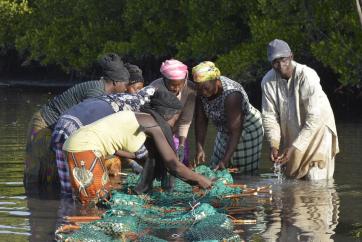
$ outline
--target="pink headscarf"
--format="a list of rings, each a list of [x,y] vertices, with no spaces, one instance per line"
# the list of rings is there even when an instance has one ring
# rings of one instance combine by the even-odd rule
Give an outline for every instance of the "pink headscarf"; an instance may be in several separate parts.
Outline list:
[[[169,59],[171,60],[166,60],[166,61],[162,63],[160,70],[161,74],[166,78],[172,80],[176,80],[187,79],[188,75],[188,69],[186,65],[179,61],[174,59]]]

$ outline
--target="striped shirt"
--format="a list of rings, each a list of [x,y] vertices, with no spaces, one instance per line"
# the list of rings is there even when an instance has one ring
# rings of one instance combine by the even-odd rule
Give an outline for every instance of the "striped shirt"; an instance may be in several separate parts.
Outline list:
[[[42,107],[40,111],[41,115],[48,126],[53,126],[58,120],[60,116],[64,111],[88,98],[101,96],[105,94],[105,82],[98,80],[90,81],[81,83],[74,86],[70,88],[61,94],[55,97]]]

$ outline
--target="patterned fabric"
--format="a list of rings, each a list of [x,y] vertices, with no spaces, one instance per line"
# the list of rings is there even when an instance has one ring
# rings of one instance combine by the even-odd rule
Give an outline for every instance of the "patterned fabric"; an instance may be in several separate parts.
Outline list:
[[[209,100],[202,96],[201,99],[206,116],[214,123],[218,132],[217,133],[213,154],[210,161],[211,165],[216,165],[224,156],[229,136],[229,131],[227,125],[227,119],[225,111],[225,101],[228,95],[235,92],[241,93],[242,97],[242,111],[245,117],[240,140],[234,153],[230,164],[234,167],[239,167],[241,172],[249,172],[257,169],[261,154],[262,143],[264,134],[260,112],[249,103],[247,95],[242,86],[238,83],[226,77],[222,76],[220,78],[223,89],[222,95],[219,96],[212,100]]]
[[[72,134],[81,127],[89,123],[82,123],[77,117],[70,115],[64,115],[60,117],[60,118],[52,134],[52,146],[56,154],[56,163],[58,170],[61,186],[61,193],[72,193],[71,189],[69,177],[69,169],[68,164],[64,156],[62,147],[65,142],[70,136]],[[146,87],[142,89],[135,95],[123,93],[103,96],[99,98],[101,102],[105,101],[113,107],[113,106],[118,108],[113,108],[114,112],[118,111],[122,108],[129,110],[138,111],[141,105],[149,101],[155,90],[155,87]],[[139,157],[143,157],[147,155],[147,150],[144,145],[135,153]]]
[[[150,97],[154,95],[156,88],[152,86],[147,86],[143,88],[136,94],[121,93],[106,95],[97,98],[109,103],[112,108],[113,108],[114,112],[130,110],[128,111],[139,111],[139,108],[146,103],[150,102]]]
[[[63,115],[59,120],[52,134],[52,147],[55,152],[56,156],[55,158],[59,176],[61,187],[61,193],[72,193],[71,184],[69,178],[69,169],[68,164],[64,155],[62,147],[64,143],[70,136],[72,134],[82,126],[83,126],[81,122],[75,117],[68,115]]]
[[[138,159],[142,159],[148,155],[148,151],[144,144],[135,152],[134,153],[136,158]]]
[[[76,194],[79,198],[82,204],[86,205],[92,202],[97,202],[98,198],[102,198],[103,196],[107,194],[111,186],[107,170],[105,166],[104,159],[100,152],[94,151],[85,151],[83,152],[67,152],[66,154],[68,163],[70,170],[71,183],[72,187]]]
[[[213,62],[207,61],[205,61],[192,68],[193,79],[196,83],[200,83],[208,81],[215,80],[219,78],[221,74],[219,69],[217,68]]]
[[[238,83],[226,77],[222,76],[220,78],[222,84],[223,90],[222,95],[219,96],[212,100],[209,100],[205,97],[201,97],[201,99],[206,116],[213,122],[219,132],[228,133],[227,122],[227,118],[225,112],[225,100],[228,95],[234,92],[240,92],[243,98],[242,101],[242,111],[245,116],[249,115],[251,106],[249,102],[248,97],[245,91],[242,86]],[[244,128],[246,127],[244,123]]]
[[[231,167],[239,167],[239,172],[250,172],[254,171],[258,169],[258,164],[260,160],[262,146],[263,136],[263,130],[260,112],[252,106],[250,112],[245,121],[244,128],[241,135],[240,140],[236,148],[231,161]],[[214,146],[213,154],[210,162],[213,167],[224,157],[229,136],[223,132],[217,132],[216,139]]]
[[[68,193],[72,193],[72,189],[71,184],[69,178],[69,167],[67,161],[66,163],[66,158],[62,149],[63,144],[61,143],[57,143],[54,148],[56,157],[56,162],[58,170],[59,180],[60,178],[61,189],[61,193],[65,194]]]

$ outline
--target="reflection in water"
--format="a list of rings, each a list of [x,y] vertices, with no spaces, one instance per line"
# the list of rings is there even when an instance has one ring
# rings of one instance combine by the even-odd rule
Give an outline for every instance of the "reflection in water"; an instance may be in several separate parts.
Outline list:
[[[266,230],[262,233],[262,237],[267,241],[322,241],[320,242],[334,241],[332,236],[338,223],[339,210],[339,199],[332,181],[321,181],[317,182],[303,181],[296,181],[285,183],[280,185],[278,192],[274,193],[273,197],[275,201],[272,211],[267,220]]]
[[[239,182],[254,186],[273,185],[273,202],[264,201],[263,205],[258,207],[257,211],[240,218],[251,219],[257,219],[257,223],[238,227],[245,231],[240,235],[247,241],[251,241],[249,238],[260,237],[260,241],[330,241],[352,241],[349,232],[353,223],[362,222],[362,180],[360,176],[362,165],[360,161],[362,142],[362,126],[361,122],[345,122],[338,124],[338,129],[342,153],[336,158],[335,184],[312,183],[307,181],[296,181],[284,180],[279,184],[276,179],[264,179],[256,176],[252,177],[244,177]],[[71,198],[60,199],[56,191],[51,188],[24,190],[22,181],[23,177],[25,136],[27,124],[34,111],[39,109],[41,103],[45,103],[48,97],[47,90],[29,91],[0,87],[0,241],[53,241],[55,228],[62,223],[62,216],[71,215],[97,213],[97,211],[80,211],[74,204]],[[264,147],[262,167],[266,172],[270,172],[271,163],[267,162],[269,151]],[[213,142],[210,138],[207,142],[211,151]],[[192,136],[189,141],[193,141]]]

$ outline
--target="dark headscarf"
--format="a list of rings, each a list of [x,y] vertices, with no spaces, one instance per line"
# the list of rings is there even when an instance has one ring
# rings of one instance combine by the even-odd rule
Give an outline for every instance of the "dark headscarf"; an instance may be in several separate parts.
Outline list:
[[[136,65],[130,64],[131,63],[126,63],[124,64],[128,71],[130,75],[129,84],[130,85],[140,82],[144,83],[144,79],[142,74],[142,70]]]
[[[102,70],[102,75],[105,80],[110,80],[122,82],[129,82],[130,75],[128,71],[125,67],[123,62],[120,57],[116,54],[115,53],[111,53],[106,55],[99,60],[99,65],[101,66]]]
[[[173,115],[181,111],[182,105],[175,95],[170,92],[164,87],[159,87],[155,92],[153,96],[151,97],[150,102],[141,107],[140,111],[151,114],[156,121],[158,123],[171,147],[175,150],[172,131],[170,127],[165,118]]]

